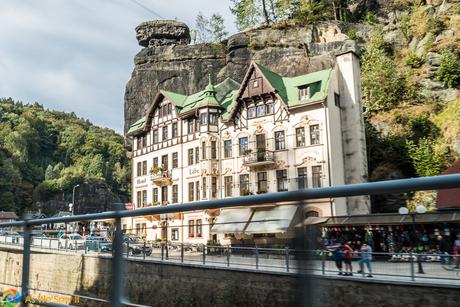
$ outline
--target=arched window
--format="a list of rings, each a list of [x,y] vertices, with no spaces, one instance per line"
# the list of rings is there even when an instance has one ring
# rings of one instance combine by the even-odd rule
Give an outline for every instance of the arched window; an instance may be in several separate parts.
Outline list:
[[[306,212],[305,213],[305,218],[312,217],[319,217],[319,213],[317,211],[311,210]]]

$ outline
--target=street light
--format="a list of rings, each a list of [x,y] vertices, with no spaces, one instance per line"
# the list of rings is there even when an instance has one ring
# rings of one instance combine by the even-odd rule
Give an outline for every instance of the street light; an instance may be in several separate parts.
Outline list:
[[[423,214],[427,212],[427,208],[423,205],[417,205],[415,208],[415,212],[409,212],[409,211],[407,207],[400,207],[398,211],[399,213],[400,214],[405,215],[410,214],[410,215],[412,219],[412,231],[413,233],[412,238],[416,237],[414,238],[416,239],[412,241],[412,245],[415,247],[416,243],[418,246],[419,242],[419,239],[416,232],[415,221],[415,217],[416,213],[421,214]],[[416,251],[417,255],[418,271],[419,274],[425,274],[424,270],[423,269],[420,257]]]
[[[73,187],[72,198],[72,203],[69,203],[69,210],[71,213],[71,215],[74,215],[75,205],[75,189],[79,187],[80,185],[78,184]],[[73,222],[72,227],[72,233],[75,232],[75,222]]]

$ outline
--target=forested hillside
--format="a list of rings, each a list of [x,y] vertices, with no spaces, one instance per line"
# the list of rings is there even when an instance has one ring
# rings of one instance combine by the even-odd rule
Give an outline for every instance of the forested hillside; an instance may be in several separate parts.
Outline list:
[[[37,210],[37,202],[47,201],[58,194],[72,193],[72,189],[76,184],[89,183],[105,184],[115,195],[123,199],[127,198],[129,194],[130,176],[130,161],[127,157],[123,144],[123,138],[112,130],[98,127],[83,119],[77,118],[75,114],[47,110],[38,104],[25,104],[8,99],[0,99],[0,210],[21,212]]]

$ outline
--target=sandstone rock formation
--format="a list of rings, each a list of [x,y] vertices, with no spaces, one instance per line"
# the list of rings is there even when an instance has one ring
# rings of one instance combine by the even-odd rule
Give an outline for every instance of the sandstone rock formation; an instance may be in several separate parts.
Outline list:
[[[206,86],[209,73],[212,77],[214,82],[219,82],[228,77],[241,81],[247,68],[251,61],[255,61],[283,75],[291,76],[330,67],[333,63],[335,53],[351,49],[357,52],[355,42],[348,39],[338,24],[330,22],[312,26],[298,26],[294,24],[276,28],[260,28],[236,34],[219,44],[204,44],[188,45],[190,41],[189,29],[185,24],[175,21],[149,21],[143,23],[136,28],[137,38],[141,46],[145,47],[134,58],[135,67],[131,79],[126,86],[125,99],[125,132],[133,122],[141,117],[160,89],[164,89],[186,94],[190,94],[200,90]]]

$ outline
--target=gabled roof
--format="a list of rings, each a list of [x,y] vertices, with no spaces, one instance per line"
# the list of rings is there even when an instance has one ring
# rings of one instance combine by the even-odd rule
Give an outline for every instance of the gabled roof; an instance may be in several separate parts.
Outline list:
[[[18,219],[18,217],[15,212],[11,212],[7,211],[8,212],[2,211],[0,211],[0,219],[14,219],[14,220]]]
[[[142,117],[133,124],[130,127],[127,133],[127,135],[130,135],[142,130],[144,130],[143,129],[145,125],[145,117]]]

